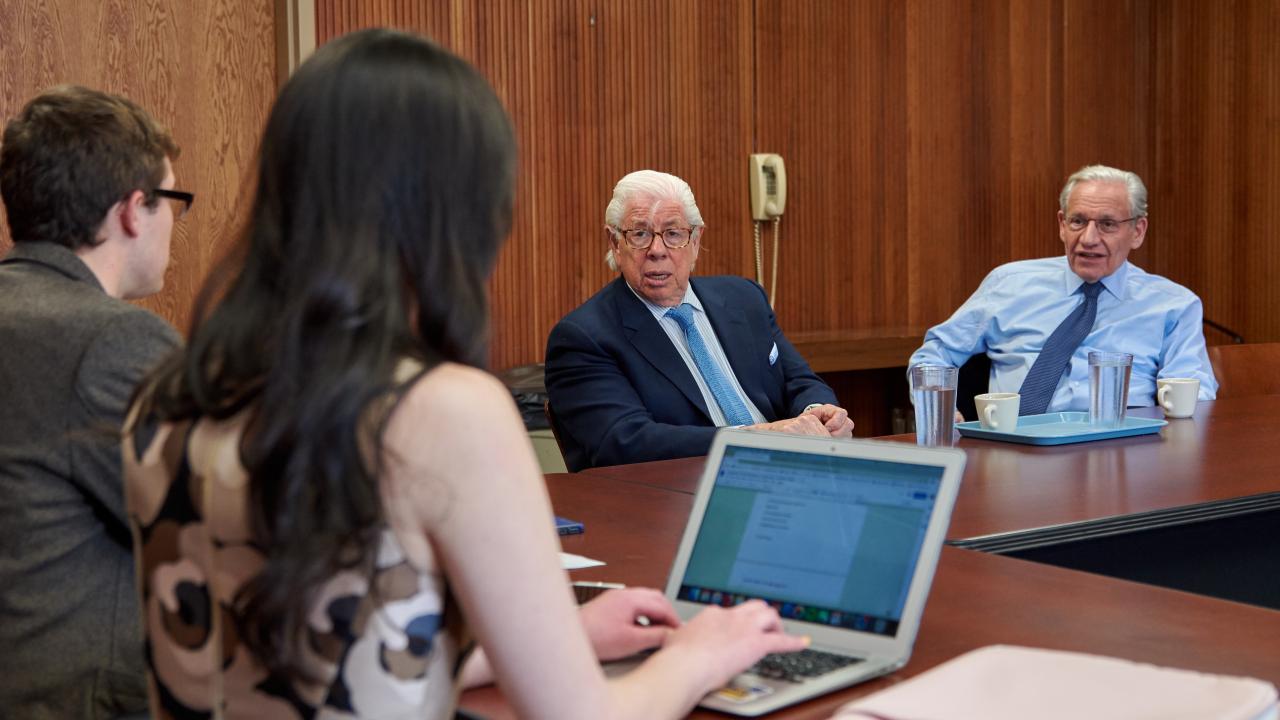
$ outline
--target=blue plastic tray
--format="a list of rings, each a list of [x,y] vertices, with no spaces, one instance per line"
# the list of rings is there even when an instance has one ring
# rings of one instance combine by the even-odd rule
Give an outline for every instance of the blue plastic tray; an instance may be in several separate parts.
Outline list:
[[[1121,427],[1106,428],[1090,425],[1087,412],[1061,412],[1019,417],[1017,429],[1009,432],[983,429],[979,421],[959,422],[955,426],[962,436],[1035,445],[1058,445],[1157,433],[1160,428],[1168,424],[1166,420],[1136,417],[1126,417]]]

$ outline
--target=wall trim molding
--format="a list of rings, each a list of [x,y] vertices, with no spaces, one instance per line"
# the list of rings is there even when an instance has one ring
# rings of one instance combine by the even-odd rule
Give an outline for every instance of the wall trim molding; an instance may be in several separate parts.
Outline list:
[[[294,70],[314,52],[316,43],[315,16],[315,0],[275,0],[276,9],[277,61],[276,73],[278,85],[282,86]]]

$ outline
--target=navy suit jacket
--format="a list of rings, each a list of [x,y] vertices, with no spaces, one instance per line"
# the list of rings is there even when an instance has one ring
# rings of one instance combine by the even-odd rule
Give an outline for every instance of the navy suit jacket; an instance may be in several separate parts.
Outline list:
[[[576,471],[592,467],[707,454],[716,430],[695,380],[665,331],[620,276],[559,322],[550,334],[546,356],[546,383],[557,432],[569,470]],[[763,290],[755,283],[737,276],[694,277],[690,280],[741,387],[768,421],[798,416],[810,403],[837,403],[834,393],[812,370],[781,333]],[[772,364],[769,360],[776,344],[777,355]]]

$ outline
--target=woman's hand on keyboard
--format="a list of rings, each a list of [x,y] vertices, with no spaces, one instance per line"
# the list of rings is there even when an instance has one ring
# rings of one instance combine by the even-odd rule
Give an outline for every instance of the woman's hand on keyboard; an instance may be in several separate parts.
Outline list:
[[[750,667],[766,654],[794,652],[809,646],[810,639],[806,636],[786,635],[777,611],[761,600],[750,600],[730,608],[709,606],[668,637],[664,650],[691,655],[695,658],[688,666],[706,674],[704,692],[708,692],[724,685],[735,675]]]
[[[626,588],[607,591],[581,607],[580,616],[597,657],[602,661],[616,660],[662,645],[669,633],[680,625],[680,620],[671,604],[660,591],[647,588]]]

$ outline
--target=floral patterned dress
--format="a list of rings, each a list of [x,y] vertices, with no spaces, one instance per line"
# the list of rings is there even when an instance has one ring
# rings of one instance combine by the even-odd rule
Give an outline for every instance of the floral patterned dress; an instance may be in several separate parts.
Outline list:
[[[123,445],[127,503],[134,531],[152,712],[156,718],[452,718],[458,692],[457,677],[467,640],[459,611],[449,595],[441,568],[411,565],[390,529],[384,530],[373,573],[343,572],[329,579],[311,607],[304,658],[313,675],[324,682],[309,686],[270,675],[237,636],[233,597],[264,565],[263,549],[252,542],[248,516],[248,477],[238,458],[246,416],[229,420],[161,425],[141,454],[130,436]]]

